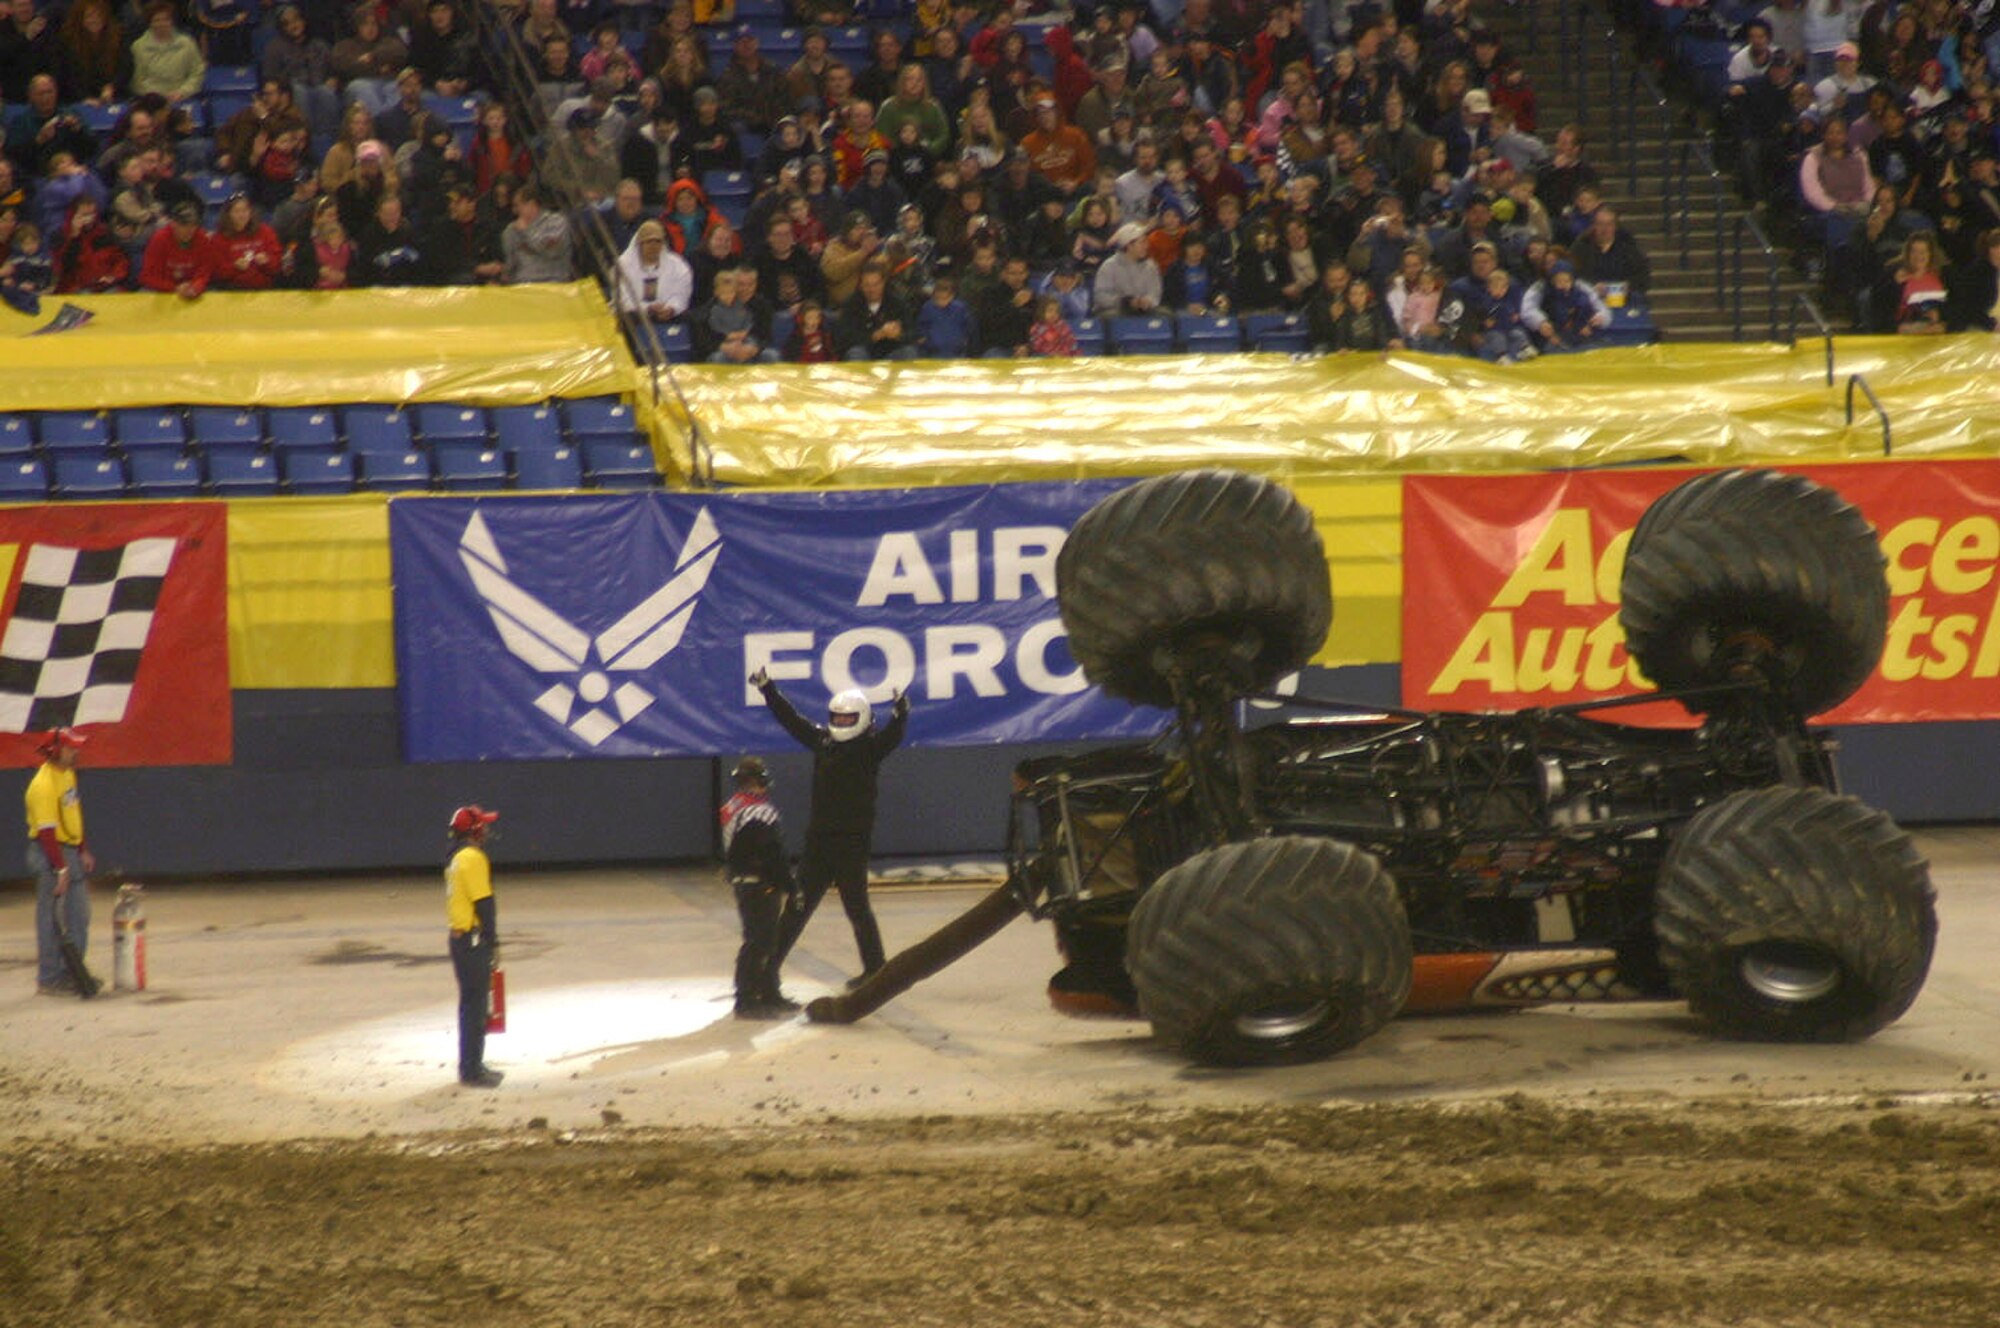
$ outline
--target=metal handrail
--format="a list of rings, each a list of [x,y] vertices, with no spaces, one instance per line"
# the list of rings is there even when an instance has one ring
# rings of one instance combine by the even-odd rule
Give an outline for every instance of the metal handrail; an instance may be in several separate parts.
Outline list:
[[[1744,290],[1743,273],[1744,233],[1746,229],[1765,259],[1768,289],[1767,302],[1770,338],[1775,341],[1778,336],[1780,293],[1780,257],[1753,213],[1738,213],[1732,232],[1732,302],[1733,334],[1736,340],[1742,340],[1744,323],[1743,308]]]
[[[1826,383],[1830,388],[1835,382],[1835,348],[1832,330],[1816,304],[1806,292],[1795,293],[1792,303],[1789,343],[1796,348],[1801,311],[1817,326],[1823,341],[1826,363]]]
[[[1862,392],[1879,417],[1882,426],[1883,454],[1886,458],[1892,454],[1891,421],[1885,409],[1863,375],[1857,373],[1848,376],[1846,394],[1846,419],[1848,426],[1852,426],[1855,417],[1854,396],[1857,387]]]
[[[600,276],[612,315],[645,363],[654,407],[661,405],[660,381],[663,373],[686,421],[693,482],[701,488],[713,484],[714,454],[677,380],[652,320],[622,307],[617,295],[618,255],[600,211],[589,202],[547,179],[541,157],[531,141],[528,149],[543,188],[555,195],[582,241],[591,268]],[[548,132],[535,91],[535,64],[514,26],[496,19],[497,9],[476,3],[467,7],[478,43],[493,59],[514,120],[540,134]]]

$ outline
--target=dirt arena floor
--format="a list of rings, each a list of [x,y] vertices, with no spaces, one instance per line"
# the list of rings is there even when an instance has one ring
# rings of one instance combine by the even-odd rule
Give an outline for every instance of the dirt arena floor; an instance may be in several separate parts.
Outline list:
[[[1653,1005],[1400,1020],[1352,1054],[1316,1065],[1250,1074],[1195,1070],[1151,1044],[1142,1024],[1067,1021],[1046,1008],[1040,986],[1054,964],[1048,930],[1022,920],[973,956],[854,1028],[736,1023],[726,1013],[734,909],[711,876],[694,871],[510,874],[496,851],[511,1000],[509,1032],[492,1043],[507,1083],[487,1094],[451,1082],[451,987],[430,879],[161,888],[150,899],[150,988],[85,1002],[32,996],[31,900],[17,887],[0,902],[0,1325],[780,1324],[1321,1326],[1418,1325],[1998,1325],[2000,1310],[2000,831],[1959,829],[1922,835],[1940,889],[1941,945],[1927,990],[1903,1021],[1859,1047],[1752,1047],[1708,1040],[1679,1007]],[[977,897],[963,888],[885,890],[877,901],[892,945],[914,941]],[[787,980],[796,996],[832,989],[853,959],[838,909],[816,920]],[[109,969],[109,898],[99,899],[92,966]]]

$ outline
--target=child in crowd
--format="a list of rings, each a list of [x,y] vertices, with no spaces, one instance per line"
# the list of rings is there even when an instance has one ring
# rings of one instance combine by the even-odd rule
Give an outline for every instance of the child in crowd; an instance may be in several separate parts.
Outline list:
[[[1198,225],[1202,215],[1199,195],[1190,179],[1187,160],[1179,155],[1167,159],[1163,167],[1164,179],[1155,189],[1155,212],[1171,206],[1179,209],[1184,220],[1189,226]]]
[[[907,198],[919,198],[926,192],[934,174],[935,157],[922,141],[920,124],[914,117],[904,120],[898,127],[896,140],[889,152],[889,179],[895,182]]]
[[[949,274],[937,278],[930,297],[922,306],[916,320],[921,353],[927,358],[962,358],[970,352],[974,317],[969,307],[957,297],[957,282]]]
[[[1043,295],[1037,300],[1035,321],[1030,330],[1029,345],[1033,355],[1040,357],[1072,357],[1077,354],[1078,344],[1074,329],[1064,316],[1063,303],[1059,296]]]
[[[1048,275],[1040,287],[1040,293],[1057,299],[1063,318],[1072,324],[1092,316],[1092,293],[1079,264],[1073,259],[1067,259],[1058,264]]]
[[[785,359],[793,363],[810,364],[831,362],[838,357],[830,328],[826,324],[823,308],[814,300],[805,300],[799,307],[794,327],[785,349]]]
[[[1437,319],[1445,283],[1444,268],[1434,263],[1424,267],[1415,287],[1408,292],[1403,302],[1398,327],[1401,338],[1410,349],[1432,353],[1447,354],[1453,351],[1448,335]]]
[[[22,222],[15,231],[13,252],[0,267],[0,298],[14,308],[31,313],[38,311],[41,296],[53,285],[53,263],[42,244],[39,228],[32,223]]]
[[[1546,348],[1551,350],[1568,349],[1586,344],[1611,324],[1611,312],[1588,284],[1577,281],[1573,264],[1560,259],[1551,268],[1546,280],[1535,285],[1523,299],[1523,321],[1542,338]]]
[[[1489,303],[1481,325],[1477,353],[1482,360],[1507,364],[1534,358],[1538,353],[1528,335],[1522,316],[1522,295],[1504,267],[1495,267],[1485,280]]]
[[[1216,280],[1208,258],[1208,242],[1199,232],[1187,232],[1182,240],[1178,259],[1163,269],[1163,304],[1168,310],[1200,316],[1227,313],[1229,306],[1228,296]]]

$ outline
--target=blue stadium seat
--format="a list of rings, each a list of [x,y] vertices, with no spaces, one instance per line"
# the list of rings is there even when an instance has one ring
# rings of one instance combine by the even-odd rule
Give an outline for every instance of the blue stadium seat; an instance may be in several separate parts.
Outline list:
[[[1109,328],[1111,343],[1118,354],[1170,354],[1173,349],[1174,333],[1172,320],[1164,316],[1130,316],[1111,318]]]
[[[126,484],[123,466],[117,459],[107,454],[93,455],[79,452],[59,453],[53,458],[55,494],[60,498],[98,499],[124,496]]]
[[[235,497],[274,495],[279,492],[279,470],[274,458],[267,454],[230,450],[211,453],[207,459],[207,475],[210,489],[218,496]]]
[[[607,397],[571,399],[563,404],[569,438],[579,443],[591,439],[609,439],[628,443],[636,437],[636,427],[630,406],[617,398]]]
[[[1177,317],[1176,325],[1180,343],[1189,353],[1229,353],[1242,350],[1241,329],[1236,319],[1225,316],[1202,316],[1182,314]]]
[[[560,418],[554,406],[542,405],[496,408],[491,414],[496,447],[506,452],[551,450],[562,446],[562,430]]]
[[[829,52],[858,72],[870,61],[870,29],[858,26],[827,31]]]
[[[48,497],[48,478],[44,463],[38,458],[30,456],[0,463],[0,501],[42,501]]]
[[[1304,317],[1296,313],[1259,313],[1245,315],[1240,319],[1245,343],[1252,349],[1260,351],[1303,353],[1309,348],[1309,332]]]
[[[281,468],[288,487],[295,494],[343,494],[352,492],[355,486],[355,457],[348,452],[291,451],[281,456]]]
[[[201,471],[199,462],[193,456],[179,455],[164,451],[143,450],[134,453],[129,457],[130,489],[137,495],[152,498],[176,498],[198,496],[201,488]]]
[[[674,322],[656,328],[666,358],[673,363],[690,363],[694,357],[692,335],[683,322]],[[778,315],[774,314],[774,345],[782,351],[783,342],[777,339],[775,332],[775,322]]]
[[[25,416],[16,414],[0,415],[0,458],[10,459],[31,454],[35,441],[29,421]]]
[[[737,131],[738,146],[744,161],[753,165],[759,161],[767,141],[766,136],[752,129],[742,128]],[[795,53],[786,61],[787,64],[796,62],[799,54]]]
[[[41,413],[37,418],[37,433],[41,446],[47,451],[71,451],[102,452],[108,445],[109,433],[105,416],[98,411],[51,411]]]
[[[341,422],[351,451],[362,454],[373,453],[400,454],[412,450],[414,446],[409,413],[397,407],[381,405],[350,405],[342,409]]]
[[[214,173],[204,173],[188,177],[186,183],[193,188],[206,208],[217,208],[241,189],[237,177]]]
[[[491,449],[480,450],[469,446],[448,446],[435,452],[436,474],[441,488],[452,491],[497,491],[507,488],[508,473],[506,459],[499,451]]]
[[[126,103],[119,102],[96,106],[85,103],[74,104],[71,108],[87,130],[101,138],[110,135],[124,117],[128,109]]]
[[[736,0],[735,13],[739,21],[753,23],[759,20],[782,20],[787,13],[783,0]]]
[[[1078,344],[1078,352],[1080,356],[1102,356],[1106,351],[1106,332],[1101,320],[1094,318],[1078,319],[1072,327]]]
[[[266,413],[266,425],[273,449],[280,451],[308,450],[329,451],[339,447],[339,434],[333,410],[329,407],[296,407],[292,408],[273,408]]]
[[[485,410],[481,408],[438,404],[421,404],[414,407],[417,431],[424,443],[430,445],[449,442],[486,444],[490,437],[490,428]]]
[[[194,407],[189,412],[191,431],[194,443],[203,450],[212,454],[221,450],[253,451],[261,447],[263,439],[263,424],[256,412],[225,407]]]
[[[258,83],[257,70],[251,66],[210,65],[206,70],[202,90],[209,93],[222,92],[254,93]]]
[[[239,113],[253,103],[254,93],[247,91],[219,91],[209,92],[201,99],[206,106],[211,123],[217,126],[225,125]]]
[[[564,446],[550,450],[524,449],[513,453],[516,489],[581,489],[583,479],[580,458],[574,448]]]
[[[401,454],[381,453],[364,453],[359,456],[359,480],[362,488],[379,491],[401,491],[422,490],[430,488],[431,472],[427,457],[417,450]]]
[[[179,411],[163,409],[121,409],[113,413],[113,425],[118,445],[127,452],[143,450],[164,450],[175,452],[184,449],[187,439],[185,423]]]
[[[424,107],[454,129],[476,124],[481,99],[474,97],[451,97],[433,93],[425,93],[422,98]]]
[[[658,476],[650,449],[640,444],[594,439],[583,442],[584,466],[589,480],[598,488],[626,489],[658,487]]]

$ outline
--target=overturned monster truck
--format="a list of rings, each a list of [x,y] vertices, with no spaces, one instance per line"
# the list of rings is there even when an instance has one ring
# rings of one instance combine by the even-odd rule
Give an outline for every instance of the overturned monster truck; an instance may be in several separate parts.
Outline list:
[[[1202,1063],[1244,1065],[1314,1060],[1356,1045],[1402,1010],[1678,997],[1722,1036],[1770,1041],[1844,1041],[1870,1036],[1907,1010],[1926,978],[1937,928],[1927,864],[1889,816],[1839,792],[1832,743],[1805,723],[1853,694],[1879,661],[1887,618],[1886,564],[1870,525],[1837,494],[1795,474],[1730,470],[1689,479],[1651,506],[1633,534],[1622,573],[1620,618],[1628,648],[1657,694],[1510,713],[1386,712],[1286,698],[1317,717],[1245,729],[1241,704],[1308,662],[1332,623],[1328,569],[1310,513],[1280,486],[1246,474],[1206,470],[1145,480],[1106,499],[1081,518],[1059,557],[1059,601],[1074,655],[1093,683],[1133,703],[1169,708],[1174,723],[1156,742],[1025,763],[1016,773],[1008,884],[851,993],[816,1002],[808,1014],[829,1023],[859,1018],[1025,912],[1053,920],[1066,964],[1050,983],[1051,999],[1070,1012],[1144,1013],[1158,1036]],[[1700,719],[1692,730],[1647,729],[1609,721],[1619,706],[1665,697]]]

